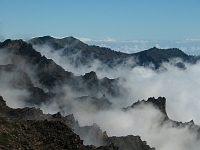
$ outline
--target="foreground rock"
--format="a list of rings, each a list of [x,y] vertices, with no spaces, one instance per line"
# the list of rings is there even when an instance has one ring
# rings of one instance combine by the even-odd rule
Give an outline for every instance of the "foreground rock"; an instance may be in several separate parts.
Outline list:
[[[117,147],[112,145],[106,146],[102,146],[98,148],[97,148],[93,146],[87,146],[83,145],[83,142],[78,135],[75,134],[72,129],[65,124],[59,121],[38,121],[30,120],[26,121],[22,120],[11,120],[7,118],[3,117],[0,116],[0,124],[1,128],[0,135],[0,144],[1,142],[0,148],[3,149],[32,149],[32,150],[36,149],[40,150],[47,149],[52,150],[57,149],[61,150],[63,149],[72,150],[76,149],[77,150],[115,150],[119,149]]]
[[[120,148],[120,150],[155,150],[155,148],[152,148],[148,145],[147,144],[144,140],[143,142],[139,136],[127,135],[129,136],[115,137],[117,136],[109,137],[108,139],[109,141]]]
[[[119,150],[131,150],[135,148],[134,150],[141,150],[142,146],[143,147],[147,148],[143,150],[154,150],[149,146],[137,136],[115,137],[108,137],[107,133],[102,131],[98,125],[94,124],[92,126],[88,126],[80,127],[79,123],[75,119],[73,115],[69,115],[64,117],[59,113],[52,115],[48,114],[44,114],[40,109],[34,108],[28,108],[28,107],[20,109],[13,109],[7,106],[6,103],[0,95],[0,116],[5,116],[0,118],[4,118],[2,123],[6,126],[2,126],[2,129],[6,128],[5,133],[0,134],[0,141],[2,137],[6,142],[2,146],[2,148],[9,149],[16,149],[20,148],[25,149],[25,148],[34,149],[52,149],[62,149],[64,146],[69,147],[74,145],[69,145],[70,142],[66,143],[62,140],[70,138],[67,137],[71,135],[66,133],[71,133],[78,143],[74,144],[84,150],[85,149],[92,149],[90,150],[96,149],[95,146],[96,146],[98,150],[116,150],[118,149],[115,145],[119,146]],[[19,138],[15,137],[16,136],[11,134],[17,132]],[[33,144],[29,141],[32,137],[35,142]],[[86,145],[96,145],[94,146],[88,146],[84,147],[83,143]],[[10,139],[13,135],[16,139]],[[58,142],[51,145],[50,142]],[[15,119],[15,121],[8,119],[9,118]],[[34,144],[39,147],[32,147]],[[9,126],[9,124],[14,124],[13,126]],[[3,137],[6,132],[6,138]],[[5,124],[4,122],[4,121],[8,120]],[[15,127],[17,123],[17,129]],[[20,138],[21,135],[24,138]],[[20,144],[14,144],[18,142]],[[24,143],[26,145],[20,145]],[[58,138],[57,136],[62,136]],[[80,139],[85,140],[81,141]],[[8,117],[7,119],[4,117]]]

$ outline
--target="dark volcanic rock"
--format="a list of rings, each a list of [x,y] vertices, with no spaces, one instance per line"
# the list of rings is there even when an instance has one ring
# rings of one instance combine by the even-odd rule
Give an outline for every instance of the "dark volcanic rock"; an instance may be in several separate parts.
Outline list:
[[[128,136],[117,137],[113,136],[114,137],[109,137],[108,140],[109,141],[115,145],[119,147],[119,150],[155,150],[155,148],[151,148],[149,145],[148,146],[146,142],[141,140],[139,136],[128,135]]]
[[[73,84],[72,88],[77,91],[80,91],[87,94],[88,95],[94,96],[98,97],[98,93],[99,94],[103,96],[104,95],[109,95],[115,97],[119,96],[124,94],[125,90],[123,87],[119,86],[119,83],[122,82],[119,78],[113,79],[104,78],[100,80],[97,76],[95,72],[93,71],[92,71],[88,73],[85,73],[85,75],[79,76],[77,76],[73,82]]]
[[[76,45],[81,45],[81,43],[83,48],[85,46],[83,45],[87,45],[83,43],[77,39],[76,39],[73,37],[72,36],[61,39],[57,39],[50,36],[43,36],[45,37],[40,37],[34,38],[30,40],[29,39],[29,43],[33,44],[34,45],[41,45],[46,44],[53,47],[56,50],[58,50],[65,47],[67,45],[73,45],[71,44],[76,43]]]
[[[84,143],[88,145],[88,144],[92,144],[96,146],[98,146],[107,145],[107,141],[106,143],[108,136],[105,131],[104,133],[97,124],[93,124],[92,126],[86,126],[78,128],[79,129],[74,131],[79,135],[80,135],[81,139],[84,139]]]
[[[40,118],[43,114],[43,112],[39,109],[34,108],[30,108],[26,107],[21,109],[20,108],[16,109],[11,108],[7,106],[5,100],[3,100],[3,99],[0,95],[0,115],[3,116],[14,119],[36,119]]]
[[[10,87],[15,88],[22,89],[26,89],[33,86],[33,84],[27,73],[22,70],[18,67],[14,65],[10,64],[6,65],[0,65],[0,76],[1,84],[4,83]]]
[[[37,121],[31,120],[27,121],[21,120],[11,120],[7,118],[3,117],[0,116],[0,124],[1,128],[0,135],[0,148],[8,150],[9,149],[36,149],[40,150],[47,149],[52,150],[56,149],[65,150],[63,149],[72,150],[97,150],[95,149],[104,150],[115,150],[119,149],[117,147],[112,145],[108,146],[104,146],[97,148],[93,146],[87,146],[83,145],[83,142],[78,135],[75,134],[72,129],[65,124],[59,121],[46,121],[48,120],[41,121]]]
[[[159,49],[155,47],[153,47],[153,48],[133,54],[132,55],[138,58],[139,62],[140,65],[144,66],[148,66],[150,62],[154,64],[156,69],[158,69],[162,63],[163,62],[169,62],[170,59],[175,58],[181,58],[183,61],[190,62],[191,56],[189,56],[180,50],[176,48],[168,49]]]
[[[49,99],[54,97],[54,95],[50,93],[45,93],[43,89],[36,87],[31,87],[27,90],[30,92],[30,97],[27,101],[27,104],[28,102],[30,106],[31,105],[38,104],[38,105],[49,100]]]
[[[161,112],[164,116],[164,119],[169,119],[167,114],[166,111],[166,98],[164,97],[159,97],[156,99],[153,97],[149,97],[147,101],[144,100],[140,101],[136,101],[138,102],[131,104],[133,105],[126,107],[128,108],[122,108],[126,111],[130,110],[128,109],[133,109],[138,106],[141,105],[146,105],[150,104],[154,106],[156,108],[161,111]]]
[[[178,62],[172,65],[174,65],[183,69],[184,65],[183,61],[184,62],[195,64],[199,59],[199,57],[191,56],[188,55],[176,48],[166,49],[161,49],[154,47],[148,50],[143,51],[136,53],[131,54],[127,54],[119,52],[117,52],[107,48],[95,46],[90,46],[72,37],[67,37],[62,39],[58,39],[48,36],[44,36],[46,37],[40,37],[32,39],[29,42],[35,45],[41,45],[46,44],[50,46],[57,51],[62,50],[63,52],[62,56],[63,56],[67,59],[74,58],[69,62],[75,66],[80,66],[84,65],[88,66],[96,60],[100,61],[103,65],[105,65],[110,68],[111,68],[115,67],[119,65],[129,67],[134,67],[137,65],[144,66],[148,66],[149,68],[149,64],[153,64],[154,65],[153,69],[158,69],[162,66],[162,62],[168,62],[172,59],[174,58],[178,58],[182,59],[183,62]],[[75,53],[78,54],[82,54],[77,57],[78,58],[73,57]],[[128,64],[128,60],[133,62],[130,64]],[[179,64],[182,63],[181,65]]]
[[[117,150],[118,148],[111,143],[117,143],[120,149],[128,148],[127,150],[131,149],[130,147],[134,145],[136,149],[134,150],[140,150],[141,147],[148,148],[149,146],[139,138],[134,136],[120,137],[108,137],[107,133],[102,131],[98,125],[94,124],[92,126],[88,126],[80,127],[78,122],[73,115],[69,115],[64,117],[59,113],[52,115],[48,114],[44,114],[40,109],[34,108],[28,108],[28,107],[20,109],[13,109],[7,106],[6,103],[0,95],[0,115],[13,119],[33,120],[27,122],[29,123],[31,122],[34,127],[34,134],[31,133],[27,135],[23,131],[19,130],[20,134],[27,138],[18,139],[18,138],[13,140],[14,143],[10,143],[10,139],[7,137],[7,145],[2,145],[4,148],[9,149],[8,147],[15,148],[10,146],[10,144],[15,144],[15,142],[19,143],[15,145],[19,147],[23,147],[22,142],[26,142],[26,144],[30,148],[34,145],[30,145],[29,141],[30,137],[34,136],[41,137],[37,139],[31,139],[39,143],[40,146],[43,147],[43,144],[52,140],[55,142],[54,145],[50,145],[55,149],[56,146],[62,146],[66,144],[57,145],[61,139],[57,138],[62,130],[64,135],[66,131],[69,127],[73,128],[75,133],[80,136],[75,135],[76,139],[80,142],[80,138],[84,140],[84,144],[92,144],[96,146],[101,146],[96,149],[103,150]],[[22,125],[23,129],[30,131],[28,125]],[[85,146],[89,149],[93,150],[96,147],[92,146]],[[13,136],[13,133],[9,133],[9,136]],[[12,131],[13,129],[15,133],[15,127],[14,129],[9,127]],[[63,129],[65,124],[67,129]],[[0,141],[1,139],[1,131],[0,133]],[[41,121],[45,119],[47,121]],[[26,122],[25,120],[20,122]],[[51,126],[51,125],[53,125],[53,130]],[[41,132],[38,136],[38,132]],[[61,138],[63,136],[61,132]],[[56,132],[55,135],[53,132]],[[127,140],[120,140],[125,139]],[[47,133],[51,132],[53,133]],[[1,120],[0,123],[1,125]],[[67,141],[69,140],[64,140]],[[149,149],[144,149],[147,150]]]
[[[78,92],[86,92],[86,93],[91,95],[95,95],[100,92],[105,91],[109,94],[118,94],[120,93],[115,93],[112,91],[119,91],[117,86],[108,85],[110,87],[107,87],[101,83],[99,79],[97,77],[95,72],[86,73],[84,76],[80,76],[76,77],[73,73],[66,71],[52,60],[48,59],[44,56],[40,56],[42,55],[34,49],[33,49],[32,45],[25,42],[21,40],[7,40],[2,43],[0,43],[0,49],[6,53],[12,53],[12,57],[10,58],[10,62],[13,64],[24,64],[20,66],[22,70],[26,70],[24,66],[28,67],[32,70],[33,70],[35,78],[37,78],[42,86],[52,92],[57,88],[57,91],[61,90],[63,86],[67,85]],[[72,39],[71,37],[71,42],[74,41],[73,37]],[[106,93],[102,93],[102,95],[104,94]]]
[[[42,58],[41,54],[34,49],[33,48],[31,44],[27,44],[27,43],[21,40],[17,40],[11,41],[12,40],[7,40],[0,44],[0,48],[2,48],[7,50],[6,52],[14,53],[13,54],[12,64],[18,63],[21,61],[25,62],[28,64],[26,65],[34,66],[35,74],[36,72],[36,77],[39,79],[40,83],[48,88],[50,88],[58,84],[58,85],[62,83],[69,83],[69,79],[70,81],[72,76],[73,78],[73,74],[70,72],[65,71],[63,68],[56,64],[53,60],[49,59],[47,59],[44,55]],[[19,59],[14,59],[17,58]]]
[[[43,84],[46,88],[50,89],[56,86],[62,86],[64,84],[69,84],[73,81],[73,77],[74,77],[73,73],[65,71],[63,68],[56,64],[53,60],[47,59],[43,56],[38,64],[37,71],[37,76],[39,79],[41,84]]]
[[[122,58],[125,59],[126,59],[130,56],[129,55],[121,52],[116,52],[108,48],[104,48],[97,46],[90,46],[73,37],[67,37],[62,39],[58,39],[48,36],[43,36],[45,37],[40,37],[31,39],[29,42],[34,45],[41,45],[45,44],[51,46],[52,46],[53,49],[58,50],[63,50],[63,56],[67,56],[72,55],[75,53],[81,53],[81,57],[78,57],[74,59],[71,61],[74,65],[74,66],[89,65],[95,60],[93,59],[97,59],[104,63],[105,64],[111,67],[114,65],[118,65]]]
[[[45,93],[44,90],[38,87],[35,87],[27,73],[18,67],[12,64],[7,64],[9,65],[0,65],[0,76],[1,86],[3,85],[10,88],[11,89],[18,89],[27,90],[27,93],[31,95],[23,101],[30,105],[31,104],[42,104],[40,103],[45,102],[54,97],[54,94],[49,92]]]
[[[76,149],[84,149],[83,143],[78,136],[73,133],[70,127],[70,133],[74,134],[74,139],[71,135],[69,140],[66,136],[60,139],[63,135],[67,136],[65,130],[69,130],[69,126],[74,128],[76,133],[81,134],[81,138],[85,140],[89,144],[93,143],[97,146],[101,146],[97,149],[102,150],[117,150],[118,148],[112,144],[107,146],[102,146],[100,145],[106,145],[99,142],[103,142],[103,133],[97,125],[82,127],[80,127],[78,123],[75,119],[73,115],[69,115],[64,117],[59,113],[52,115],[48,114],[44,114],[40,109],[34,108],[28,108],[28,107],[20,109],[13,109],[7,106],[6,103],[0,95],[0,116],[4,116],[13,119],[18,119],[29,120],[28,123],[34,126],[34,133],[27,134],[20,130],[19,131],[24,138],[18,138],[14,139],[6,138],[6,145],[2,144],[5,149],[16,148],[15,146],[24,148],[23,147],[22,143],[25,142],[27,147],[35,149],[40,149],[40,148],[44,149],[43,146],[51,145],[45,148],[49,149],[50,146],[54,149],[63,149],[62,145],[67,149],[71,149],[70,144],[72,147],[77,146]],[[26,123],[25,126],[23,123],[23,129],[32,128],[27,126],[27,122],[28,121],[20,121]],[[86,148],[91,150],[96,149],[94,146],[86,146]],[[32,143],[30,139],[33,135],[33,137],[39,137],[36,139],[31,139],[35,141]],[[9,127],[13,132],[17,129]],[[38,144],[33,143],[40,143],[37,148],[33,146]],[[13,133],[9,133],[8,136],[14,136]],[[1,141],[1,131],[0,133],[0,143]],[[52,146],[51,142],[55,142]],[[41,121],[45,119],[47,121]],[[94,140],[89,142],[88,140]],[[66,143],[62,143],[65,141]],[[69,141],[73,141],[72,143]],[[30,129],[27,130],[30,131]]]
[[[149,97],[147,101],[143,100],[142,101],[138,101],[130,106],[126,108],[123,108],[124,111],[128,111],[128,110],[136,108],[141,105],[146,105],[150,104],[152,105],[162,113],[163,117],[164,118],[160,119],[160,127],[165,126],[163,125],[167,125],[168,129],[169,127],[179,129],[184,128],[189,130],[189,132],[196,134],[199,140],[200,134],[200,126],[194,124],[194,121],[192,120],[188,122],[185,122],[185,123],[172,120],[168,117],[166,110],[166,99],[163,97],[159,97],[156,99],[153,97]]]
[[[76,98],[77,101],[88,102],[93,105],[99,110],[100,109],[109,108],[111,104],[106,97],[113,96],[120,96],[121,92],[124,92],[118,84],[122,79],[112,79],[104,78],[100,80],[94,71],[89,72],[82,76],[74,76],[74,74],[65,70],[54,62],[54,61],[43,56],[32,47],[32,45],[20,40],[7,40],[0,44],[0,49],[11,56],[9,61],[11,65],[0,66],[0,72],[11,73],[15,72],[18,74],[9,82],[16,88],[21,88],[26,89],[30,92],[31,98],[27,100],[30,104],[40,104],[48,101],[52,98],[62,97],[63,95],[62,87],[66,86],[75,91],[81,95],[91,95],[89,96]],[[14,119],[32,120],[26,122],[22,127],[15,124],[20,130],[9,130],[13,133],[11,135],[7,130],[0,135],[0,143],[2,139],[7,143],[1,146],[6,149],[31,149],[34,143],[33,149],[38,149],[39,146],[45,149],[65,149],[76,149],[81,148],[96,149],[92,146],[87,146],[85,147],[79,137],[73,133],[73,137],[69,136],[63,137],[67,135],[68,129],[65,133],[64,124],[74,128],[74,131],[79,134],[81,138],[85,140],[86,143],[93,143],[97,146],[111,144],[107,149],[118,149],[110,143],[118,145],[120,149],[131,149],[135,148],[136,150],[145,149],[143,150],[154,149],[151,148],[137,136],[114,137],[110,137],[95,124],[91,126],[80,127],[72,114],[64,117],[59,113],[52,115],[43,113],[40,109],[32,108],[13,109],[7,106],[5,101],[0,96],[0,115]],[[170,60],[177,57],[183,60],[174,64],[174,65],[182,69],[186,69],[184,62],[191,63],[196,63],[199,57],[190,56],[177,49],[162,49],[154,48],[134,54],[126,54],[113,51],[109,49],[96,46],[90,46],[72,37],[66,38],[61,40],[46,36],[47,37],[36,38],[30,42],[34,44],[47,44],[51,46],[56,50],[63,50],[63,55],[69,56],[73,54],[80,53],[77,58],[70,60],[75,66],[84,65],[89,65],[96,59],[111,68],[115,67],[119,65],[126,66],[127,60],[137,60],[136,64],[132,63],[129,67],[135,67],[135,65],[148,66],[151,62],[155,67],[152,69],[158,69],[162,66],[162,62],[170,62]],[[185,123],[170,120],[167,115],[165,106],[167,102],[165,98],[159,97],[158,99],[150,98],[146,101],[139,101],[124,109],[126,111],[133,109],[139,106],[148,104],[152,105],[162,113],[164,118],[161,122],[160,126],[165,125],[165,123],[169,123],[169,127],[176,128],[183,128],[187,127],[191,132],[197,132],[199,138],[200,127],[194,124],[193,120],[189,122]],[[25,66],[28,65],[29,69],[33,71],[35,76],[38,80],[41,88],[35,86]],[[27,130],[29,128],[36,133],[34,134],[29,134]],[[33,139],[32,143],[29,143],[28,139]],[[104,146],[97,149],[106,149]],[[43,89],[49,91],[46,94]],[[12,129],[13,125],[8,126]],[[56,96],[53,92],[57,92]],[[63,140],[67,138],[67,142]],[[4,125],[3,129],[7,127]],[[20,134],[24,135],[22,138]],[[57,138],[60,134],[61,136]]]

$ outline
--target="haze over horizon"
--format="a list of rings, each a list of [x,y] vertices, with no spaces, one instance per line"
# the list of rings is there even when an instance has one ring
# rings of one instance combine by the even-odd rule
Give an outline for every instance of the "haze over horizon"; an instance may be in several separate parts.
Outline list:
[[[30,37],[35,37],[49,35],[59,37],[73,36],[77,37],[88,44],[93,44],[108,47],[115,50],[130,53],[136,52],[156,46],[161,48],[176,47],[181,49],[188,54],[200,54],[200,17],[200,9],[199,11],[200,1],[196,0],[188,1],[184,0],[184,1],[179,0],[175,1],[170,0],[163,2],[157,0],[149,1],[132,1],[128,0],[124,1],[116,1],[112,0],[108,1],[103,0],[97,1],[88,0],[84,1],[77,0],[73,1],[68,0],[64,1],[43,0],[27,1],[23,0],[17,1],[11,1],[1,0],[0,11],[0,41],[10,38],[11,39],[30,39]]]

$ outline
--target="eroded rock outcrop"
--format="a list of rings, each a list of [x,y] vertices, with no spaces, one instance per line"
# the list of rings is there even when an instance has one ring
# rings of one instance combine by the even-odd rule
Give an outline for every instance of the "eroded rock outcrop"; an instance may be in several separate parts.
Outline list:
[[[126,107],[128,108],[122,108],[126,111],[130,109],[133,109],[138,106],[141,105],[148,105],[148,104],[152,105],[161,112],[164,116],[164,120],[165,120],[169,119],[166,111],[166,98],[164,97],[158,97],[157,99],[153,97],[149,97],[147,101],[143,100],[139,101],[139,100],[135,103],[134,103],[130,106]]]
[[[153,97],[151,97],[146,100],[138,101],[134,103],[130,106],[122,109],[125,111],[129,111],[131,109],[137,108],[138,106],[143,105],[151,105],[158,110],[159,110],[162,115],[161,119],[159,119],[160,128],[161,127],[167,124],[167,127],[181,129],[186,128],[190,132],[196,134],[198,139],[199,139],[200,135],[200,126],[195,124],[193,120],[192,120],[188,122],[182,122],[171,120],[168,116],[166,110],[166,98],[164,97],[158,97],[157,99]]]

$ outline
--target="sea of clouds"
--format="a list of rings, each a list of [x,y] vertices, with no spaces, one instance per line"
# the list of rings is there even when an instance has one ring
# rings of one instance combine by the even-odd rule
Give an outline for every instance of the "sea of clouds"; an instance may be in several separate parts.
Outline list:
[[[41,105],[41,109],[46,113],[54,113],[60,110],[60,104],[68,106],[72,106],[72,109],[61,110],[63,115],[67,115],[73,113],[81,126],[90,125],[94,123],[98,124],[103,131],[107,131],[108,136],[123,136],[131,134],[136,135],[140,135],[142,139],[146,141],[151,146],[159,150],[167,150],[171,149],[182,150],[186,150],[190,149],[195,150],[199,149],[199,141],[197,138],[197,134],[188,130],[187,127],[183,128],[172,128],[170,124],[167,123],[162,126],[160,124],[163,117],[159,110],[155,109],[152,105],[141,106],[126,112],[122,111],[122,108],[132,105],[136,101],[144,99],[146,100],[150,97],[157,97],[161,96],[167,98],[166,108],[169,118],[178,121],[187,122],[193,119],[196,125],[200,125],[200,119],[199,121],[200,112],[198,111],[200,107],[200,64],[191,65],[186,63],[186,70],[182,70],[172,65],[175,60],[171,60],[171,63],[163,63],[163,66],[168,70],[163,72],[163,70],[156,72],[149,67],[143,67],[139,66],[134,68],[126,68],[120,65],[112,69],[104,68],[103,64],[97,60],[93,61],[91,66],[82,66],[78,68],[70,65],[67,58],[62,55],[62,50],[58,51],[54,51],[49,45],[43,45],[41,46],[35,45],[34,48],[47,58],[52,59],[66,70],[75,73],[75,75],[83,75],[88,72],[95,71],[100,79],[107,77],[112,79],[118,77],[125,78],[127,81],[119,83],[119,86],[125,87],[128,90],[124,97],[114,98],[110,97],[109,99],[113,104],[112,109],[101,111],[96,110],[87,104],[83,104],[69,100],[79,95],[68,87],[62,87],[66,93],[62,99],[53,101]],[[5,85],[5,81],[10,79],[13,75],[9,75],[4,72],[1,75],[0,93],[4,98],[9,106],[16,108],[26,106],[21,99],[28,97],[29,93],[25,90],[13,89],[12,85]],[[143,48],[129,50],[129,53],[140,51],[147,48],[148,41],[134,41],[135,46],[139,43],[143,43]],[[1,52],[0,63],[4,66],[6,61],[10,63],[9,59],[11,55]],[[127,52],[122,45],[120,51]],[[34,74],[32,70],[27,70],[28,74]],[[32,81],[38,81],[32,77],[31,77]],[[111,38],[109,42],[114,42]],[[27,64],[23,64],[22,67]],[[100,70],[97,68],[103,68]]]
[[[119,51],[127,53],[134,53],[139,52],[143,50],[146,50],[153,47],[162,48],[166,49],[167,48],[178,48],[190,55],[200,55],[200,39],[193,39],[175,40],[155,40],[141,39],[129,40],[115,39],[111,38],[101,39],[80,38],[78,38],[82,41],[90,45],[96,45],[110,48],[116,51]]]
[[[186,70],[182,70],[172,65],[176,60],[183,61],[178,58],[172,59],[170,63],[163,63],[163,66],[168,70],[163,72],[163,70],[156,72],[149,67],[143,67],[139,66],[131,69],[120,66],[109,70],[106,68],[97,60],[92,63],[90,67],[84,66],[76,68],[71,65],[67,62],[67,58],[62,56],[62,51],[54,51],[47,45],[42,46],[33,46],[39,51],[48,58],[51,58],[65,69],[73,72],[77,75],[84,75],[85,72],[95,71],[100,79],[106,77],[113,79],[114,78],[121,77],[127,80],[120,85],[124,87],[128,90],[125,97],[115,98],[111,98],[109,99],[114,105],[113,109],[102,111],[97,111],[86,105],[71,103],[74,107],[71,113],[73,113],[75,117],[79,122],[81,126],[90,125],[97,123],[103,131],[107,131],[109,136],[123,136],[131,134],[141,136],[142,140],[146,140],[149,145],[153,146],[157,149],[162,150],[176,149],[177,150],[189,150],[187,149],[197,150],[200,146],[197,138],[197,134],[189,131],[187,127],[183,128],[171,128],[172,125],[167,123],[160,127],[160,121],[163,117],[161,113],[151,105],[143,106],[127,112],[122,111],[121,108],[129,106],[139,100],[148,99],[148,97],[157,97],[161,96],[167,98],[166,107],[167,113],[170,119],[177,121],[188,122],[193,119],[195,123],[200,125],[200,119],[199,121],[200,112],[198,111],[200,107],[200,66],[199,61],[196,65],[186,64]],[[127,51],[122,46],[120,51],[132,53],[133,52],[137,52],[147,48],[148,41],[134,41],[132,45],[139,43],[138,48]],[[108,39],[109,43],[116,42],[111,39]],[[145,47],[139,48],[141,44]],[[73,91],[69,93],[73,95]],[[67,94],[66,93],[66,99],[68,99]],[[104,68],[100,70],[97,68]],[[101,46],[108,46],[106,45],[100,45]],[[188,50],[192,53],[191,49]],[[186,40],[185,42],[191,42]]]

